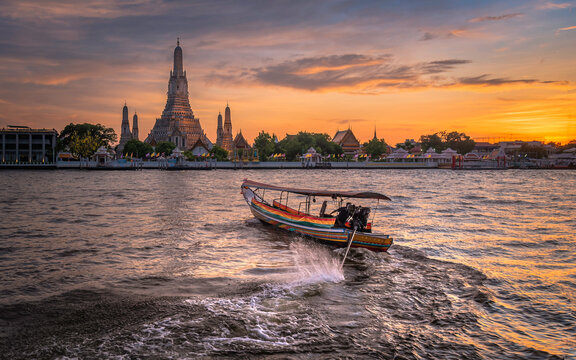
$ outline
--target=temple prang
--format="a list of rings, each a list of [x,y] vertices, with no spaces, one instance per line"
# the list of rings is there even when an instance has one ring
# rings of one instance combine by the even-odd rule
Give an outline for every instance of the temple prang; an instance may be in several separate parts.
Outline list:
[[[178,38],[176,47],[174,50],[174,59],[173,68],[170,72],[167,95],[167,102],[161,117],[157,119],[154,126],[145,141],[153,145],[163,141],[168,141],[174,143],[180,150],[190,150],[200,140],[207,148],[211,148],[211,142],[206,136],[200,124],[199,119],[195,117],[190,105],[186,72],[183,67],[183,52]]]

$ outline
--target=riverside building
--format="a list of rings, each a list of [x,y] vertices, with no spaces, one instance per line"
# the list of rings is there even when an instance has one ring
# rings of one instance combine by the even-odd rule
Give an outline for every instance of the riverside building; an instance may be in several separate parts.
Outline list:
[[[358,154],[360,150],[360,143],[355,136],[350,128],[346,130],[342,131],[337,131],[333,138],[333,142],[341,146],[345,155],[353,156]]]
[[[55,129],[35,129],[25,126],[15,126],[9,125],[8,128],[4,128],[0,130],[0,144],[1,154],[0,159],[2,164],[43,164],[55,162],[55,154],[56,140],[58,133]]]
[[[253,158],[252,148],[248,142],[244,137],[241,130],[234,139],[233,144],[233,151],[230,157],[235,160],[242,160],[249,159]]]

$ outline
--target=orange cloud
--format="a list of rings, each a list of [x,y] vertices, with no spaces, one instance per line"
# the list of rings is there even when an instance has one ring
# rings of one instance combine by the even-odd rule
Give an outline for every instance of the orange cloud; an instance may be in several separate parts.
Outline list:
[[[576,26],[571,26],[569,27],[560,28],[556,31],[563,31],[572,30],[576,29]]]
[[[558,87],[565,87],[568,82],[532,78],[520,79],[505,77],[496,77],[485,74],[474,76],[449,76],[449,72],[472,62],[468,60],[456,59],[439,60],[410,64],[396,64],[390,55],[377,56],[354,54],[315,57],[309,57],[286,61],[257,68],[247,69],[232,69],[219,73],[213,72],[205,78],[211,85],[272,86],[322,93],[330,92],[367,95],[388,94],[397,92],[418,91],[437,88],[462,90],[471,89],[484,89],[510,87],[533,87],[537,86]]]
[[[25,83],[30,83],[34,84],[43,85],[55,86],[68,84],[69,82],[81,79],[90,76],[87,74],[76,74],[74,75],[65,75],[61,76],[59,75],[49,76],[51,75],[39,76],[28,77],[21,79]]]
[[[496,16],[487,16],[477,17],[469,20],[469,22],[474,23],[492,21],[499,21],[511,19],[513,18],[522,16],[524,14],[518,13],[511,13],[513,14],[508,14]]]
[[[543,9],[565,9],[574,7],[574,4],[569,2],[561,3],[559,3],[547,2],[538,8]]]

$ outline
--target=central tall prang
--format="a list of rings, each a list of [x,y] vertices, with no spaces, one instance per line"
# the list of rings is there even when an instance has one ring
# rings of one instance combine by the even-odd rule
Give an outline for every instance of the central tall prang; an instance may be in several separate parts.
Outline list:
[[[160,118],[156,119],[156,123],[145,141],[153,145],[163,141],[168,141],[174,143],[178,147],[183,150],[192,148],[199,140],[206,146],[210,144],[200,124],[199,119],[194,117],[189,101],[188,84],[186,76],[186,72],[183,67],[183,55],[178,38],[176,47],[174,50],[174,66],[170,73],[167,96],[167,102],[164,110]]]

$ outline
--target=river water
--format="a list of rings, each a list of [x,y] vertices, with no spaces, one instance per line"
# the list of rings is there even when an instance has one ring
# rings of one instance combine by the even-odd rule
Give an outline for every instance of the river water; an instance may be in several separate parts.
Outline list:
[[[401,359],[576,359],[576,171],[329,170],[95,171],[38,171],[6,170],[0,173],[0,358],[199,358],[332,359],[336,358]],[[339,265],[343,250],[326,247],[264,225],[252,217],[239,191],[243,178],[295,187],[378,191],[391,197],[393,201],[377,206],[374,230],[391,235],[396,240],[387,254],[352,249],[342,271]]]

